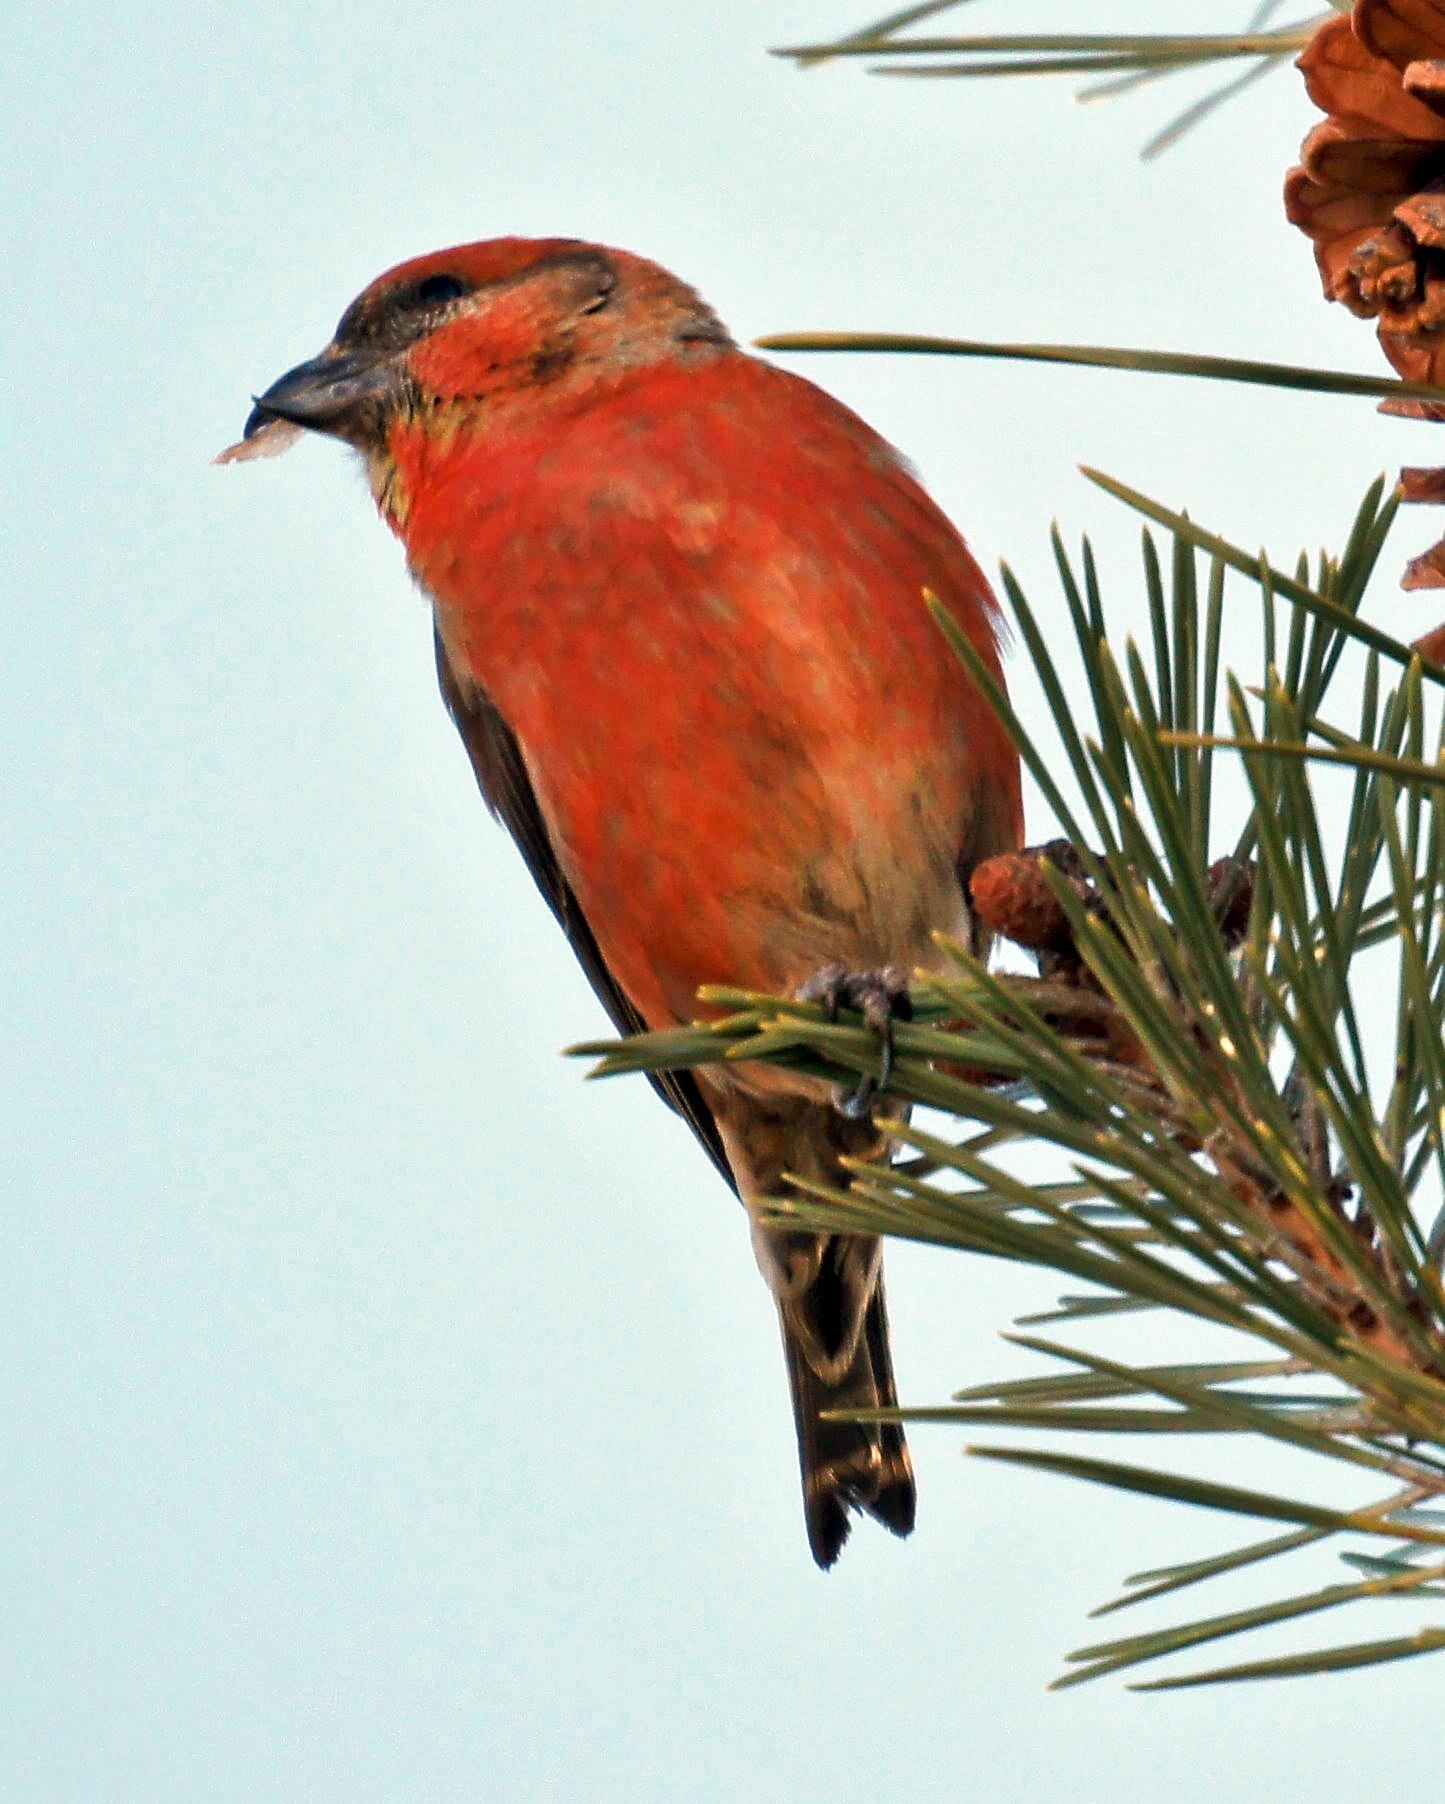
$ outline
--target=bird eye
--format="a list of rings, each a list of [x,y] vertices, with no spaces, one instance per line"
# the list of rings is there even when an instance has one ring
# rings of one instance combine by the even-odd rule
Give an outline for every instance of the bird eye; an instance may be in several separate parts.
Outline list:
[[[457,277],[447,274],[436,274],[420,280],[414,291],[414,299],[420,305],[440,305],[460,298],[467,292],[464,285]]]

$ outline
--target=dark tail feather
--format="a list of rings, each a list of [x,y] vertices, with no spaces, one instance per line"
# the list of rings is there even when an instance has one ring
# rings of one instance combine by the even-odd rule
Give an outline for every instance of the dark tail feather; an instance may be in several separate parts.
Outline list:
[[[826,1570],[837,1558],[850,1532],[852,1511],[862,1510],[902,1537],[914,1527],[916,1496],[911,1460],[900,1424],[865,1424],[822,1420],[822,1412],[896,1407],[897,1400],[890,1353],[881,1271],[874,1283],[854,1355],[841,1374],[820,1376],[805,1356],[803,1341],[789,1325],[787,1309],[780,1310],[796,1425],[808,1537],[815,1562]]]

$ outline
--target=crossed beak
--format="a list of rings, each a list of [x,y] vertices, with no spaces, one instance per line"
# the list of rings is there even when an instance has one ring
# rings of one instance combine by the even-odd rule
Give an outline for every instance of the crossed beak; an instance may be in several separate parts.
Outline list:
[[[258,397],[244,427],[243,442],[250,440],[276,420],[363,444],[377,437],[384,405],[399,391],[400,375],[395,356],[346,353],[329,346],[320,355],[289,370]]]

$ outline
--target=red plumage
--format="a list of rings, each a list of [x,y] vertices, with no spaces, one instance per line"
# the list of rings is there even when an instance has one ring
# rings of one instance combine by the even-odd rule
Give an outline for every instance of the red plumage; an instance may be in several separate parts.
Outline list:
[[[507,823],[618,1024],[661,1027],[696,1016],[699,985],[726,982],[788,992],[829,961],[856,969],[935,962],[934,931],[969,932],[963,885],[974,863],[1021,840],[1018,762],[1001,728],[936,634],[922,592],[938,594],[997,674],[996,607],[978,564],[898,456],[855,415],[810,383],[741,353],[693,291],[643,259],[566,240],[502,240],[435,254],[387,272],[345,314],[331,347],[263,395],[249,429],[254,443],[286,421],[346,437],[364,452],[378,502],[434,606],[441,680],[488,800]],[[855,1506],[905,1532],[912,1522],[912,1480],[901,1432],[820,1422],[819,1409],[875,1406],[893,1399],[876,1243],[856,1236],[783,1235],[755,1228],[755,1244],[780,1306],[797,1414],[810,1538],[820,1564],[835,1558]],[[838,1180],[840,1156],[882,1153],[875,1125],[843,1118],[816,1086],[756,1066],[660,1082],[749,1204],[777,1189],[785,1171]]]

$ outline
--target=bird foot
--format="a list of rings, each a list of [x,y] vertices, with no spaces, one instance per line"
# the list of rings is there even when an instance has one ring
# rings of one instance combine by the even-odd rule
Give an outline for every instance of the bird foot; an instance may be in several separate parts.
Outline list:
[[[836,1021],[841,1007],[859,1012],[867,1026],[880,1036],[881,1046],[879,1075],[864,1074],[852,1091],[840,1090],[834,1099],[839,1112],[850,1119],[866,1119],[877,1096],[887,1088],[895,1061],[894,1022],[912,1020],[913,1010],[907,987],[907,973],[898,965],[869,970],[849,971],[836,961],[820,968],[795,991],[796,1000],[823,1005],[831,1021]]]

